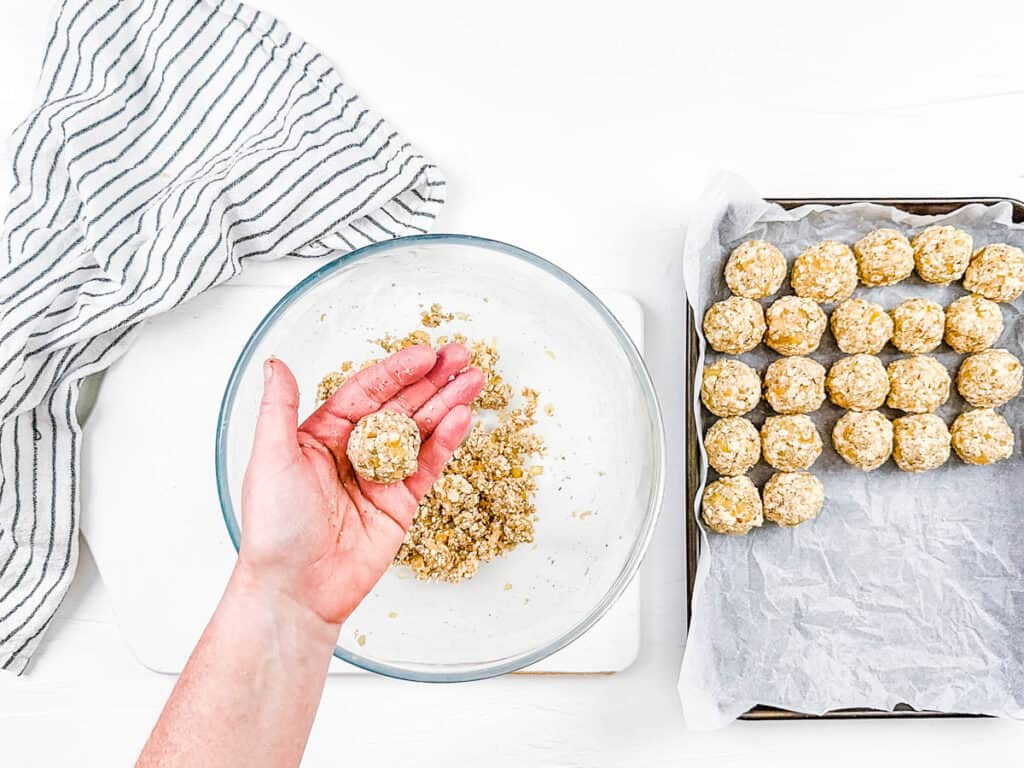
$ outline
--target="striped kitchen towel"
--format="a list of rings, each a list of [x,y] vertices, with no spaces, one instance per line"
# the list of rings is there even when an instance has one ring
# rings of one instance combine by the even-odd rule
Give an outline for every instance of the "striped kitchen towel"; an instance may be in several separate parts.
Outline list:
[[[437,169],[359,99],[324,58],[271,17],[233,0],[63,0],[47,44],[34,110],[17,130],[10,147],[14,182],[0,252],[0,667],[21,674],[68,588],[77,561],[81,432],[74,415],[82,377],[106,368],[128,348],[141,323],[238,274],[247,261],[343,252],[379,240],[427,231],[444,201],[445,182]],[[125,445],[124,450],[144,450],[149,436],[140,425],[139,445]]]

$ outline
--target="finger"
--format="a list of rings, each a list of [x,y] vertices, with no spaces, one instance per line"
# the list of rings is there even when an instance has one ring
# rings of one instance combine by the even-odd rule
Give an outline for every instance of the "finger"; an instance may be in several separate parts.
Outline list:
[[[438,349],[436,362],[433,369],[421,380],[405,388],[387,403],[384,407],[411,417],[419,409],[469,363],[470,354],[464,345],[452,343]]]
[[[292,459],[298,452],[297,428],[299,396],[296,380],[286,364],[275,358],[270,358],[264,364],[264,389],[259,408],[253,446],[253,455],[271,459],[277,458]]]
[[[335,451],[346,442],[353,424],[363,417],[377,410],[402,389],[422,379],[434,366],[437,354],[427,345],[418,345],[401,350],[382,361],[361,371],[347,381],[303,423],[301,430],[316,438]]]
[[[439,476],[452,455],[465,439],[470,431],[472,416],[470,409],[465,405],[458,405],[452,409],[440,422],[433,434],[422,447],[419,456],[419,466],[417,472],[405,480],[404,484],[417,502],[425,495]]]
[[[484,387],[485,379],[481,371],[475,368],[471,368],[461,374],[443,388],[422,407],[413,417],[419,427],[424,438],[429,437],[434,430],[451,410],[457,406],[468,405],[473,402]]]

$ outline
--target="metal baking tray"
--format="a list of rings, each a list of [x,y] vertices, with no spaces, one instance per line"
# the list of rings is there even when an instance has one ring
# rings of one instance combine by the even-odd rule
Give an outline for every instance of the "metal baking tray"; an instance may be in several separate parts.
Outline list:
[[[699,530],[693,513],[699,481],[699,467],[698,436],[691,404],[694,400],[698,358],[698,344],[697,327],[692,308],[688,306],[686,317],[686,342],[685,431],[686,435],[685,516],[687,575],[687,627],[692,617],[692,601],[700,542]],[[913,214],[942,215],[969,204],[993,205],[999,203],[1010,203],[1014,222],[1024,222],[1024,201],[1002,197],[959,197],[954,198],[827,198],[807,199],[779,198],[767,200],[788,210],[805,205],[819,205],[834,206],[852,203],[870,202],[893,207]],[[855,708],[835,710],[822,715],[810,715],[771,707],[757,706],[742,715],[741,719],[756,720],[898,718],[979,717],[975,715],[916,710],[905,704],[900,704],[892,711]]]

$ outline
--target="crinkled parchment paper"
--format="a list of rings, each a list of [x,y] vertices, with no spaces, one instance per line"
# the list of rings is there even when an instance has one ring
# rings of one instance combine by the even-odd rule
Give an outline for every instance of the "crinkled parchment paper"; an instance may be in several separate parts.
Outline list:
[[[826,448],[812,469],[824,483],[826,502],[818,519],[790,530],[770,524],[739,537],[709,534],[703,527],[692,618],[679,685],[685,716],[691,728],[718,728],[758,703],[812,714],[849,706],[889,709],[902,702],[919,709],[1020,717],[1024,708],[1024,438],[1024,396],[1000,409],[1014,430],[1016,442],[1013,458],[989,467],[966,466],[954,454],[943,468],[917,475],[900,472],[891,460],[874,472],[863,473],[845,464],[832,449],[830,434],[842,411],[828,403],[814,415]],[[894,226],[911,236],[933,222],[953,224],[973,234],[976,248],[992,241],[1024,246],[1024,226],[1011,223],[1010,205],[968,206],[942,217],[913,216],[871,203],[787,211],[763,201],[741,181],[729,175],[714,182],[690,222],[684,257],[686,291],[698,322],[709,304],[728,295],[722,270],[730,249],[747,238],[767,239],[780,247],[790,262],[804,248],[825,238],[851,243],[875,227]],[[965,291],[958,283],[945,288],[926,284],[914,276],[894,287],[858,289],[856,295],[892,307],[907,297],[922,296],[946,305]],[[997,344],[1024,359],[1024,299],[1003,307],[1005,330]],[[827,366],[840,355],[828,332],[813,357]],[[777,356],[763,346],[741,358],[761,371]],[[938,413],[949,424],[967,405],[956,393]],[[961,357],[943,345],[934,353],[954,377]],[[692,404],[701,436],[714,418],[697,401]],[[751,474],[759,487],[771,473],[763,462]],[[764,402],[750,417],[758,426],[769,412]],[[880,357],[887,363],[901,354],[889,345]],[[702,482],[708,474],[702,446]]]

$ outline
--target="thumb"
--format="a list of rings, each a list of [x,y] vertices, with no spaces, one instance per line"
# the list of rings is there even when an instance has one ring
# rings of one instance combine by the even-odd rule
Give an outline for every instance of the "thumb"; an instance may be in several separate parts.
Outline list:
[[[264,389],[259,411],[254,440],[253,453],[264,457],[287,456],[298,450],[297,433],[299,394],[296,381],[292,373],[284,362],[273,357],[264,362]]]

